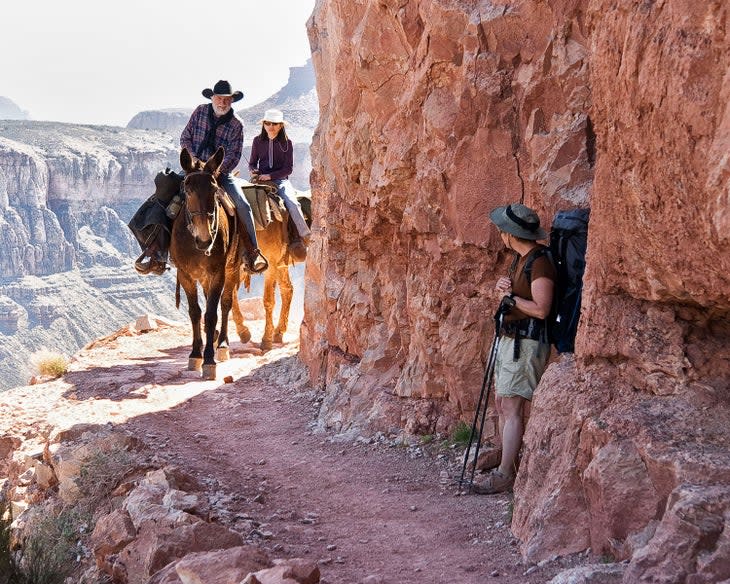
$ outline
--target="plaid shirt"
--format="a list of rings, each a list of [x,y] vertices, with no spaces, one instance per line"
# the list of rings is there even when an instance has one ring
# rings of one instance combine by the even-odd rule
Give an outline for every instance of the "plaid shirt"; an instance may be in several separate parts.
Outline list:
[[[236,167],[241,157],[244,133],[241,119],[234,113],[233,117],[226,123],[217,128],[215,137],[216,149],[220,146],[224,146],[225,154],[220,170],[221,173],[231,173]],[[208,112],[209,104],[201,104],[196,108],[181,135],[180,144],[182,148],[187,148],[189,152],[205,162],[216,150],[199,152],[209,127]]]

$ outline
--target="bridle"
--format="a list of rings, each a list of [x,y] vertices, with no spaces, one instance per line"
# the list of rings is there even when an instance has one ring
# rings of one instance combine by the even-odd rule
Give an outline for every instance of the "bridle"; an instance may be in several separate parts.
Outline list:
[[[182,186],[186,195],[185,200],[185,211],[186,227],[192,235],[194,232],[194,227],[192,223],[194,217],[203,216],[207,216],[208,229],[211,236],[211,243],[204,251],[205,256],[210,256],[214,245],[217,238],[220,225],[219,212],[220,204],[218,190],[214,196],[214,206],[212,212],[196,211],[190,211],[187,201],[187,191],[184,187],[188,177],[194,175],[203,174],[213,177],[210,173],[203,171],[195,171],[186,175]]]

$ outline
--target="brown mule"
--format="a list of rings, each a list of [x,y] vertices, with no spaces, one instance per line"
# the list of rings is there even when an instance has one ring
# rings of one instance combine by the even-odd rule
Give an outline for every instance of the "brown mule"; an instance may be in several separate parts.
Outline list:
[[[265,328],[260,347],[264,351],[271,349],[274,343],[281,343],[288,326],[289,314],[294,291],[289,272],[290,263],[305,261],[306,255],[306,248],[297,255],[293,254],[290,239],[295,230],[282,203],[277,206],[278,211],[269,213],[271,221],[265,229],[256,231],[260,250],[269,262],[269,267],[264,272],[264,282],[263,303],[265,311]],[[311,201],[308,195],[298,192],[298,196],[306,221],[311,225]],[[275,307],[275,291],[278,284],[280,292],[281,304],[278,323],[274,325],[273,315]],[[268,180],[254,183],[276,191],[276,186]],[[245,273],[242,278],[248,289],[250,275]],[[268,204],[272,206],[276,204],[269,200]],[[238,308],[234,304],[234,311]]]
[[[232,308],[238,333],[243,343],[250,341],[250,333],[243,323],[243,318],[237,302],[237,291],[240,284],[242,256],[242,244],[236,217],[229,217],[220,202],[223,191],[216,181],[224,155],[223,147],[218,149],[205,163],[196,159],[184,148],[181,154],[180,163],[186,174],[183,183],[185,205],[174,221],[171,235],[170,256],[177,270],[176,304],[179,308],[181,285],[186,294],[193,335],[192,351],[189,356],[188,370],[202,370],[204,379],[216,379],[216,362],[214,356],[221,360],[229,359],[228,328],[229,314]],[[206,339],[204,349],[200,329],[201,315],[196,282],[200,284],[203,290],[206,304],[204,320]],[[221,322],[220,331],[217,335],[217,352],[214,347],[219,303],[221,310]]]
[[[260,250],[269,262],[269,267],[263,272],[264,280],[263,303],[265,311],[265,327],[260,347],[264,351],[272,349],[274,343],[281,343],[288,326],[288,320],[293,294],[293,287],[289,272],[289,263],[287,227],[288,215],[284,213],[283,222],[279,220],[276,214],[272,213],[272,221],[266,228],[257,232],[257,237]],[[275,306],[275,291],[278,284],[281,302],[278,322],[275,326],[273,316]],[[244,277],[248,283],[248,273]]]

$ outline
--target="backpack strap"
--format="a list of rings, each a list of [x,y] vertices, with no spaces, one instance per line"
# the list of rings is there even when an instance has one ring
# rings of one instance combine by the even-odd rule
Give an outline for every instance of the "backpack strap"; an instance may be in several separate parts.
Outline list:
[[[552,256],[550,249],[544,246],[540,246],[534,250],[530,252],[529,256],[526,261],[523,271],[526,277],[529,284],[531,285],[532,281],[532,268],[534,261],[540,257],[546,256],[550,261],[554,264]]]

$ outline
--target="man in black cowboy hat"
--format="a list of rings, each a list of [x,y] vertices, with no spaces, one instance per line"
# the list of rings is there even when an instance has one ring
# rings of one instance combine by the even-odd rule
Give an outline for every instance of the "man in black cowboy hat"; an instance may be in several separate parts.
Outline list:
[[[219,183],[234,200],[239,218],[247,230],[251,245],[245,251],[246,268],[253,273],[263,272],[268,266],[268,262],[259,250],[251,207],[245,197],[241,186],[243,182],[232,174],[241,157],[244,135],[242,122],[232,109],[232,103],[242,99],[243,95],[242,91],[233,91],[229,81],[219,80],[212,89],[206,87],[201,94],[212,101],[207,104],[202,104],[195,109],[180,138],[180,145],[200,160],[207,160],[222,145],[226,154],[220,168]]]
[[[498,414],[502,449],[500,465],[482,481],[474,482],[473,491],[479,494],[491,494],[510,490],[514,481],[517,460],[523,437],[523,413],[544,371],[550,352],[545,322],[551,308],[556,274],[555,269],[544,247],[536,242],[548,238],[547,232],[540,227],[540,221],[536,212],[520,203],[494,208],[489,217],[497,227],[503,244],[516,254],[509,274],[498,279],[495,288],[497,295],[509,309],[503,320],[495,367],[495,401]]]

